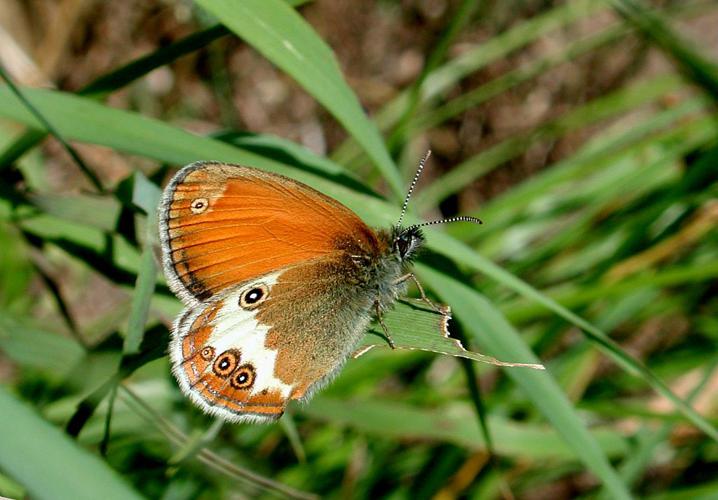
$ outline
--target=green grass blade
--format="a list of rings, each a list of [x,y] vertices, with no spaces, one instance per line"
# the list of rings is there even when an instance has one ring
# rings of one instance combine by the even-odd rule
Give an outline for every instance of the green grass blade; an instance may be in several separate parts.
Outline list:
[[[336,174],[342,168],[335,164],[333,169],[325,168],[326,162],[316,162],[311,165],[310,174],[281,162],[221,141],[195,135],[153,119],[129,112],[111,108],[93,100],[61,92],[24,88],[22,92],[47,116],[53,121],[60,132],[70,139],[107,146],[113,149],[177,165],[183,165],[199,160],[211,159],[243,164],[294,177],[334,197],[350,196],[351,191],[321,177],[344,179]],[[42,128],[42,124],[17,101],[7,88],[0,86],[0,115],[20,122],[35,128]],[[370,197],[364,196],[364,202]]]
[[[236,465],[206,448],[200,448],[192,457],[217,472],[240,481],[245,485],[253,485],[282,496],[289,498],[316,500],[316,496],[310,493],[295,489],[283,484]],[[167,439],[180,448],[186,447],[190,442],[191,438],[182,432],[179,428],[159,414],[128,387],[122,383],[120,387],[120,395],[132,410],[146,420],[148,424],[158,429]]]
[[[529,64],[510,71],[450,100],[445,103],[418,116],[413,124],[413,133],[418,133],[423,130],[435,127],[448,120],[506,91],[543,74],[553,67],[571,60],[600,47],[616,41],[629,32],[626,26],[618,24],[569,44],[565,49],[557,53],[552,53]]]
[[[20,89],[16,85],[0,64],[0,75],[17,99],[36,119],[41,124],[41,128],[45,130],[54,137],[58,141],[91,183],[100,193],[104,190],[99,179],[94,172],[85,163],[77,152],[51,123],[27,98]],[[32,137],[32,133],[21,138],[21,142],[26,141]],[[20,154],[15,150],[14,155]]]
[[[572,450],[601,481],[614,498],[630,498],[629,492],[594,439],[587,430],[563,392],[549,373],[532,370],[513,368],[507,368],[505,372],[550,422]],[[538,361],[518,334],[496,309],[482,296],[470,288],[443,274],[424,266],[419,266],[419,270],[422,277],[446,302],[451,304],[457,318],[474,341],[491,354],[500,358]]]
[[[28,130],[21,135],[6,148],[2,152],[0,155],[0,170],[9,166],[20,158],[31,149],[40,143],[48,134],[43,130]]]
[[[219,38],[230,34],[226,27],[220,25],[216,25],[191,34],[167,46],[158,49],[97,78],[78,91],[78,94],[96,97],[101,97],[131,83],[159,67],[166,65],[187,54],[203,48]],[[47,135],[45,131],[29,130],[20,137],[6,150],[0,153],[0,168],[17,160],[29,150],[38,145]],[[286,3],[296,7],[309,0],[291,0]]]
[[[498,95],[520,84],[543,74],[552,68],[568,61],[575,60],[580,56],[620,40],[632,31],[627,22],[618,22],[610,25],[606,28],[582,38],[569,43],[559,51],[553,52],[543,57],[501,75],[433,109],[427,111],[417,117],[413,125],[415,133],[425,129],[435,127],[449,119]],[[676,6],[671,11],[671,15],[677,17],[692,17],[705,12],[707,5],[700,3],[691,3],[687,5]]]
[[[449,237],[437,233],[429,236],[429,246],[442,250],[445,255],[451,255],[456,261],[463,262],[472,268],[484,274],[493,280],[540,304],[581,329],[586,337],[592,341],[627,372],[639,376],[657,392],[669,400],[687,419],[713,439],[718,441],[718,430],[692,408],[677,396],[652,372],[622,349],[603,331],[534,288],[514,275]],[[443,291],[432,284],[432,288],[439,293]],[[454,307],[454,302],[448,302]]]
[[[639,432],[637,436],[636,443],[628,456],[626,461],[622,463],[619,472],[626,482],[630,484],[634,484],[638,482],[641,477],[651,465],[656,453],[656,449],[663,443],[669,439],[674,426],[670,423],[664,423],[659,427],[645,425]],[[688,401],[693,401],[708,386],[710,381],[713,377],[718,366],[718,360],[713,360],[705,370],[699,382],[691,391],[688,397]],[[602,500],[606,500],[611,497],[605,496]]]
[[[615,9],[638,28],[643,35],[653,42],[671,57],[683,72],[709,95],[714,101],[718,101],[718,66],[701,53],[698,49],[673,30],[663,16],[654,9],[648,7],[638,0],[610,0]]]
[[[171,464],[177,465],[187,461],[192,458],[202,449],[207,447],[217,436],[224,425],[225,421],[221,419],[215,419],[207,430],[197,430],[187,437],[187,442],[177,450],[168,462]]]
[[[82,95],[100,97],[127,85],[157,68],[170,63],[183,56],[203,48],[219,38],[231,34],[223,25],[217,25],[191,34],[184,38],[130,62],[96,79],[77,92]]]
[[[634,277],[614,283],[601,283],[594,285],[584,285],[580,287],[563,288],[559,291],[552,292],[543,293],[556,302],[567,308],[578,308],[609,297],[626,295],[637,290],[648,288],[664,288],[698,284],[702,282],[718,279],[718,262],[699,262],[694,264],[667,267],[655,272],[638,274]],[[551,313],[536,303],[527,304],[523,301],[519,303],[510,302],[502,308],[505,314],[514,322],[526,322]]]
[[[617,162],[621,156],[627,155],[635,151],[639,154],[642,149],[656,142],[690,143],[694,145],[710,141],[716,133],[714,120],[706,119],[698,121],[689,121],[690,116],[700,111],[705,105],[704,99],[690,100],[675,108],[653,115],[648,119],[632,127],[629,131],[623,130],[618,133],[592,141],[572,156],[555,164],[550,168],[534,176],[510,190],[489,201],[481,210],[481,216],[492,222],[477,230],[470,228],[463,232],[466,241],[470,241],[477,237],[485,237],[487,231],[491,231],[493,227],[504,231],[514,218],[525,213],[530,204],[543,197],[552,189],[559,188],[571,178],[580,178],[600,168],[605,164]]]
[[[3,310],[0,314],[0,351],[11,360],[23,367],[37,369],[55,374],[60,378],[68,374],[84,356],[84,350],[77,342],[52,332],[45,331],[35,326],[31,325]]]
[[[430,73],[422,86],[420,96],[420,105],[424,106],[446,93],[464,78],[545,35],[561,27],[572,23],[606,7],[604,2],[595,0],[577,0],[555,7],[547,12],[527,20],[512,28],[491,38],[485,42],[478,44]],[[382,130],[386,130],[396,125],[410,103],[410,91],[405,91],[388,103],[376,116],[376,120]],[[347,141],[334,152],[333,158],[344,165],[354,158],[358,153],[353,142]]]
[[[624,88],[574,109],[564,115],[552,120],[521,135],[512,137],[461,163],[416,196],[415,203],[422,209],[428,209],[436,206],[446,197],[456,192],[477,179],[527,150],[535,142],[553,140],[566,133],[597,122],[638,107],[680,87],[684,81],[673,75],[667,75]]]
[[[117,200],[103,196],[98,196],[81,194],[75,195],[64,195],[52,193],[45,193],[41,194],[28,194],[26,199],[43,212],[59,218],[106,231],[111,231],[115,228],[121,207]]]
[[[423,90],[424,100],[432,99],[446,92],[462,79],[479,70],[557,29],[592,15],[598,11],[606,8],[605,2],[601,0],[575,0],[558,6],[538,16],[531,18],[504,32],[468,50],[439,68],[429,76]]]
[[[459,446],[480,450],[485,449],[486,445],[469,405],[455,403],[437,410],[421,409],[402,402],[377,400],[347,401],[321,396],[314,399],[311,404],[300,408],[301,413],[323,421],[338,423],[359,430],[379,436],[405,440],[433,440],[450,442]],[[543,424],[515,422],[495,414],[488,419],[494,435],[496,450],[500,455],[520,459],[541,460],[572,459],[578,456],[554,430]],[[591,431],[592,438],[598,443],[603,453],[612,458],[618,458],[624,456],[628,448],[623,438],[615,432],[606,429]]]
[[[231,33],[223,26],[217,25],[192,34],[178,41],[135,60],[99,77],[78,91],[78,94],[96,97],[102,97],[142,77],[157,68],[167,64],[187,54],[200,49],[217,39]],[[46,136],[47,132],[30,129],[19,138],[10,147],[0,155],[0,166],[9,165],[41,142]]]
[[[405,144],[412,134],[408,126],[417,110],[421,99],[421,89],[428,75],[434,71],[445,57],[453,41],[471,19],[475,12],[485,6],[485,2],[478,0],[463,0],[454,13],[445,31],[437,41],[427,59],[419,76],[408,91],[408,97],[407,104],[398,120],[397,126],[387,141],[391,151],[398,152]]]
[[[359,194],[320,177],[295,169],[291,169],[282,164],[217,141],[196,136],[147,118],[103,106],[90,100],[56,92],[26,89],[27,94],[68,138],[106,145],[113,148],[149,157],[182,164],[195,160],[211,158],[242,163],[275,172],[288,174],[340,200],[370,223],[378,225],[392,224],[398,216],[399,209],[376,198]],[[542,305],[583,330],[590,339],[606,349],[607,353],[625,369],[632,373],[642,373],[647,381],[660,393],[672,401],[686,417],[714,439],[718,440],[718,432],[701,416],[675,396],[661,381],[612,343],[606,344],[607,336],[599,329],[535,289],[514,275],[494,264],[455,239],[432,230],[428,237],[428,247],[488,276],[493,280]],[[17,102],[4,88],[0,88],[0,114],[33,126],[37,126],[36,118]]]
[[[154,249],[158,240],[157,216],[156,212],[162,192],[144,176],[140,172],[136,172],[134,176],[133,203],[144,210],[147,215],[144,243],[142,253],[140,268],[133,294],[129,319],[123,350],[123,354],[128,355],[139,353],[149,312],[151,301],[157,279],[158,268],[155,260]]]
[[[54,500],[69,499],[67,500],[96,499],[101,491],[102,498],[124,500],[142,497],[122,480],[120,476],[103,462],[79,446],[59,430],[41,418],[29,407],[8,393],[4,387],[0,386],[0,406],[2,410],[2,421],[0,427],[0,468],[25,487],[32,498]]]
[[[198,0],[198,4],[213,14],[225,25],[293,78],[328,110],[362,146],[369,157],[381,173],[397,199],[401,198],[404,190],[402,181],[377,129],[364,112],[356,96],[344,80],[337,62],[331,50],[295,10],[281,0],[245,0],[241,2],[226,0]]]

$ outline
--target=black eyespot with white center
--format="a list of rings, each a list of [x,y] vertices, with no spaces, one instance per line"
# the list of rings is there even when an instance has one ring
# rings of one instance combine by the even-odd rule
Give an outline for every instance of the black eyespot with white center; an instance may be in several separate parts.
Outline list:
[[[213,371],[219,378],[226,378],[231,375],[239,363],[241,358],[240,352],[235,349],[231,349],[224,352],[218,356],[213,365]]]
[[[204,212],[208,208],[209,204],[208,199],[204,198],[197,198],[191,201],[190,208],[193,214],[198,214]]]
[[[249,310],[253,309],[266,300],[269,290],[268,286],[264,284],[258,284],[249,288],[241,293],[239,301],[239,305],[244,309]]]
[[[254,383],[256,372],[254,366],[248,363],[238,367],[231,376],[230,381],[231,386],[236,389],[250,389]]]

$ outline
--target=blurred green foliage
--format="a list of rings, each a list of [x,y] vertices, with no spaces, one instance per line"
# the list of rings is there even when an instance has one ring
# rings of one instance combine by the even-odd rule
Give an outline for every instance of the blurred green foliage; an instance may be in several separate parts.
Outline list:
[[[198,13],[218,23],[103,76],[78,93],[0,86],[0,118],[25,127],[19,134],[0,129],[0,360],[12,370],[0,392],[0,496],[41,498],[142,497],[171,499],[276,496],[490,498],[513,495],[519,498],[599,497],[708,498],[718,490],[718,446],[716,386],[718,239],[718,124],[715,113],[718,72],[714,63],[666,21],[718,10],[714,2],[690,2],[658,12],[635,0],[575,0],[550,8],[452,56],[448,50],[458,34],[492,9],[480,2],[459,2],[417,81],[369,120],[343,76],[330,48],[291,5],[278,0],[200,0]],[[401,305],[389,320],[399,343],[417,350],[375,349],[348,364],[339,379],[308,405],[296,408],[274,425],[223,425],[199,413],[180,393],[170,376],[166,354],[167,325],[181,308],[158,273],[154,207],[168,169],[200,159],[232,161],[292,176],[342,201],[373,225],[393,224],[403,181],[409,175],[425,133],[486,102],[548,74],[552,68],[602,48],[618,51],[626,37],[637,34],[675,63],[668,72],[632,80],[553,119],[507,137],[442,175],[414,198],[419,211],[433,208],[532,148],[585,129],[592,137],[577,151],[490,199],[477,214],[487,223],[478,228],[457,225],[429,233],[428,250],[417,267],[423,283],[437,299],[453,306],[452,334],[476,350],[506,361],[546,363],[547,371],[498,367],[420,351],[444,351],[433,338],[437,323],[428,312]],[[314,96],[348,133],[347,141],[324,159],[287,140],[233,130],[211,137],[192,134],[162,121],[108,106],[104,98],[154,69],[233,33],[239,36]],[[37,148],[49,133],[62,140],[106,146],[117,152],[155,161],[155,166],[84,194],[60,195],[47,188],[45,155]],[[620,16],[597,33],[571,41],[548,55],[470,89],[460,85],[467,77],[550,34],[614,9]],[[98,275],[116,294],[111,312],[88,323],[75,318],[79,290],[67,290],[62,268],[79,288],[97,286]],[[99,180],[82,164],[91,184]],[[384,188],[391,202],[375,194]]]

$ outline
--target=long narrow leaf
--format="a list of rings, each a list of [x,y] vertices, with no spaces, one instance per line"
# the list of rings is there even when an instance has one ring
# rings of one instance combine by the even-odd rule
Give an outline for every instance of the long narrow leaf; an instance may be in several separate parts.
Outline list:
[[[687,41],[670,27],[662,15],[654,9],[649,8],[641,0],[610,0],[616,9],[640,30],[642,34],[652,41],[672,58],[683,72],[715,100],[718,100],[718,65],[702,54],[699,49]]]
[[[101,498],[122,500],[143,498],[123,481],[117,473],[96,457],[80,447],[59,430],[41,418],[29,407],[15,398],[0,385],[0,405],[2,409],[0,420],[0,468],[24,486],[32,498],[54,500],[78,500],[82,499],[95,500],[101,492]]]
[[[198,0],[198,4],[213,14],[225,25],[293,78],[308,92],[327,108],[364,149],[381,173],[396,197],[400,198],[404,189],[400,176],[384,145],[378,130],[365,114],[356,96],[344,80],[332,51],[295,10],[281,0],[244,0],[240,2],[228,0]]]
[[[506,373],[516,384],[522,388],[523,392],[553,425],[576,455],[599,477],[613,498],[630,498],[630,494],[585,426],[558,385],[549,373],[515,368],[507,368]],[[490,354],[506,359],[537,360],[517,333],[486,299],[470,288],[443,274],[421,265],[420,271],[422,276],[443,299],[452,305],[458,319],[475,342],[487,350]]]
[[[405,403],[377,400],[341,400],[325,397],[317,397],[311,404],[301,408],[301,413],[323,421],[338,423],[380,436],[404,439],[439,440],[474,449],[484,449],[486,445],[470,407],[464,404],[453,404],[446,408],[428,410],[417,408]],[[579,457],[556,432],[544,424],[519,423],[497,416],[491,416],[488,421],[496,442],[496,451],[504,456],[542,460]],[[622,437],[607,429],[591,431],[592,437],[608,457],[617,458],[625,453],[627,446]]]
[[[26,93],[43,112],[53,118],[54,123],[67,137],[92,143],[107,145],[116,149],[181,164],[200,159],[215,159],[238,162],[276,172],[288,174],[340,200],[369,222],[378,225],[387,225],[395,222],[400,208],[373,197],[361,194],[322,178],[242,150],[218,141],[193,135],[145,117],[128,112],[111,109],[89,100],[57,92],[25,89]],[[609,340],[606,334],[585,320],[455,239],[432,230],[427,243],[430,248],[489,277],[497,282],[542,305],[581,329],[623,368],[632,373],[642,373],[655,390],[666,397],[691,421],[718,442],[718,431],[700,415],[678,398],[654,375]],[[40,127],[35,117],[13,99],[6,89],[0,87],[0,116],[5,116],[36,127]]]

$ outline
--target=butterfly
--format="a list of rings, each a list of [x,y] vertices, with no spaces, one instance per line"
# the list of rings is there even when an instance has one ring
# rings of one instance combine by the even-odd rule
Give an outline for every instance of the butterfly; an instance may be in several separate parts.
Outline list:
[[[411,195],[429,154],[420,163],[401,210],[401,217],[394,227],[376,230],[369,227],[349,208],[308,186],[290,178],[244,166],[210,161],[196,162],[182,168],[166,186],[158,212],[164,271],[171,290],[187,305],[173,325],[169,350],[173,373],[183,393],[207,413],[232,422],[248,421],[265,422],[280,418],[290,400],[305,400],[335,377],[355,349],[374,316],[383,327],[388,343],[394,345],[381,317],[405,291],[410,280],[417,284],[423,298],[434,307],[410,270],[411,261],[424,242],[422,226],[460,220],[481,223],[473,217],[459,217],[403,227],[401,223]]]

